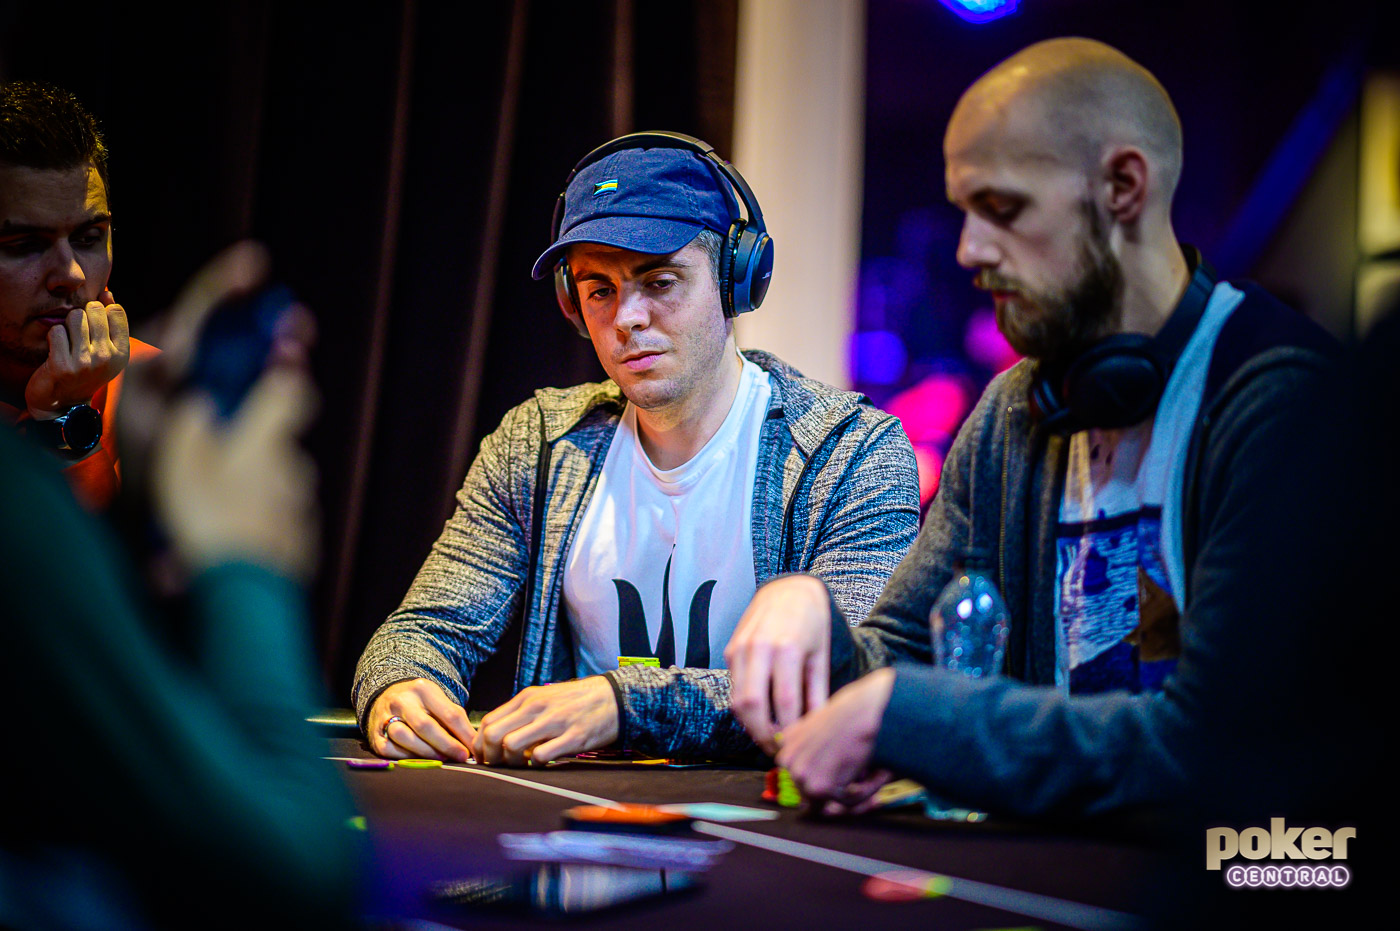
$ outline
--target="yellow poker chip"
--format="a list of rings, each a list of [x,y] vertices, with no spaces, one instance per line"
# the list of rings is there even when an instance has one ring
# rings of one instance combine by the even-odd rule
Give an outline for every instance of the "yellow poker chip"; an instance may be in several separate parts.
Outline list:
[[[624,668],[629,666],[638,665],[659,668],[660,664],[659,658],[655,657],[618,656],[618,668]]]
[[[441,760],[427,759],[405,759],[396,761],[396,766],[413,769],[422,769],[441,768],[443,764]]]

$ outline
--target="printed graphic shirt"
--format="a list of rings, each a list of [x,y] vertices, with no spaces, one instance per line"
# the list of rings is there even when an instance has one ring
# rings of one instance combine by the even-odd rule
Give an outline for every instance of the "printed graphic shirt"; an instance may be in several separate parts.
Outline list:
[[[1125,429],[1080,431],[1070,438],[1067,472],[1057,531],[1057,611],[1058,683],[1073,693],[1094,693],[1113,689],[1156,690],[1175,665],[1177,613],[1163,557],[1161,532],[1166,473],[1162,455],[1153,456],[1153,420]]]
[[[701,450],[683,465],[667,471],[654,467],[639,441],[635,408],[628,403],[564,566],[564,607],[573,635],[578,676],[593,675],[619,667],[619,657],[655,657],[661,666],[724,668],[723,650],[756,588],[751,528],[753,486],[757,463],[760,429],[772,394],[769,375],[745,359],[738,391],[724,422]]]
[[[1126,430],[1086,430],[1071,436],[1064,494],[1057,529],[1057,582],[1055,606],[1058,685],[1077,694],[1119,689],[1159,691],[1180,652],[1179,618],[1183,611],[1186,570],[1181,532],[1185,476],[1192,434],[1199,415],[1216,339],[1244,294],[1225,283],[1217,285],[1200,320],[1172,370],[1153,418]]]

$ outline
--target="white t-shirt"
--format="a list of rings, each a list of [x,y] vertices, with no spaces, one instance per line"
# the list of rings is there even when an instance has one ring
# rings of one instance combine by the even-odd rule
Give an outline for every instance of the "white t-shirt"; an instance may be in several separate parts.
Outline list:
[[[750,361],[743,360],[740,384],[728,414],[716,433],[689,461],[672,470],[660,470],[650,461],[638,437],[635,406],[627,404],[564,566],[564,609],[572,630],[578,676],[592,675],[619,667],[619,657],[656,657],[664,668],[672,665],[724,668],[723,650],[756,589],[752,539],[752,501],[761,429],[771,397],[770,377]]]

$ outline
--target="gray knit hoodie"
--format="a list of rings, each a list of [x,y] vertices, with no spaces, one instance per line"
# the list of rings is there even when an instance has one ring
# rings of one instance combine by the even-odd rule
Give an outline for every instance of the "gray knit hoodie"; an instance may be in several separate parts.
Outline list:
[[[534,596],[527,612],[514,688],[572,678],[575,659],[561,605],[565,556],[590,499],[625,403],[618,387],[609,381],[562,389],[545,389],[509,412],[483,444],[457,497],[457,507],[401,604],[371,638],[356,669],[352,696],[362,728],[375,697],[395,682],[421,677],[433,680],[465,707],[473,675],[522,611],[541,430],[552,449]],[[809,379],[769,354],[750,350],[743,355],[772,375],[772,395],[762,430],[753,497],[752,536],[757,586],[784,572],[809,572],[825,580],[845,617],[855,624],[867,615],[885,582],[914,539],[919,518],[917,473],[911,446],[898,420],[874,408],[865,397]],[[620,742],[625,748],[659,754],[731,755],[748,751],[753,744],[729,712],[729,676],[725,670],[631,666],[611,673],[621,709]]]
[[[1078,815],[1179,802],[1209,787],[1244,792],[1263,790],[1245,781],[1276,766],[1289,717],[1282,699],[1304,694],[1295,678],[1310,660],[1301,631],[1316,619],[1299,614],[1326,565],[1317,564],[1318,496],[1307,492],[1325,418],[1335,412],[1317,410],[1333,343],[1319,327],[1249,284],[1216,345],[1186,467],[1182,520],[1187,580],[1178,666],[1160,693],[1071,696],[1055,686],[1055,540],[1068,440],[1038,427],[1026,401],[1036,364],[1025,360],[992,382],[962,428],[945,461],[940,487],[918,539],[862,627],[833,623],[832,689],[879,666],[896,664],[896,680],[877,740],[873,760],[964,804],[1025,815]],[[979,561],[991,569],[1014,618],[1005,676],[978,681],[931,666],[929,610],[959,562]]]

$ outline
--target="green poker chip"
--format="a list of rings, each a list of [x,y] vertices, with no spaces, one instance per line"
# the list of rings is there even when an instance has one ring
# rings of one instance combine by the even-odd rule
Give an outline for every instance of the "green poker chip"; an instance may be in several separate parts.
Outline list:
[[[414,769],[422,769],[439,768],[443,766],[442,761],[430,759],[405,759],[396,761],[396,766]]]

